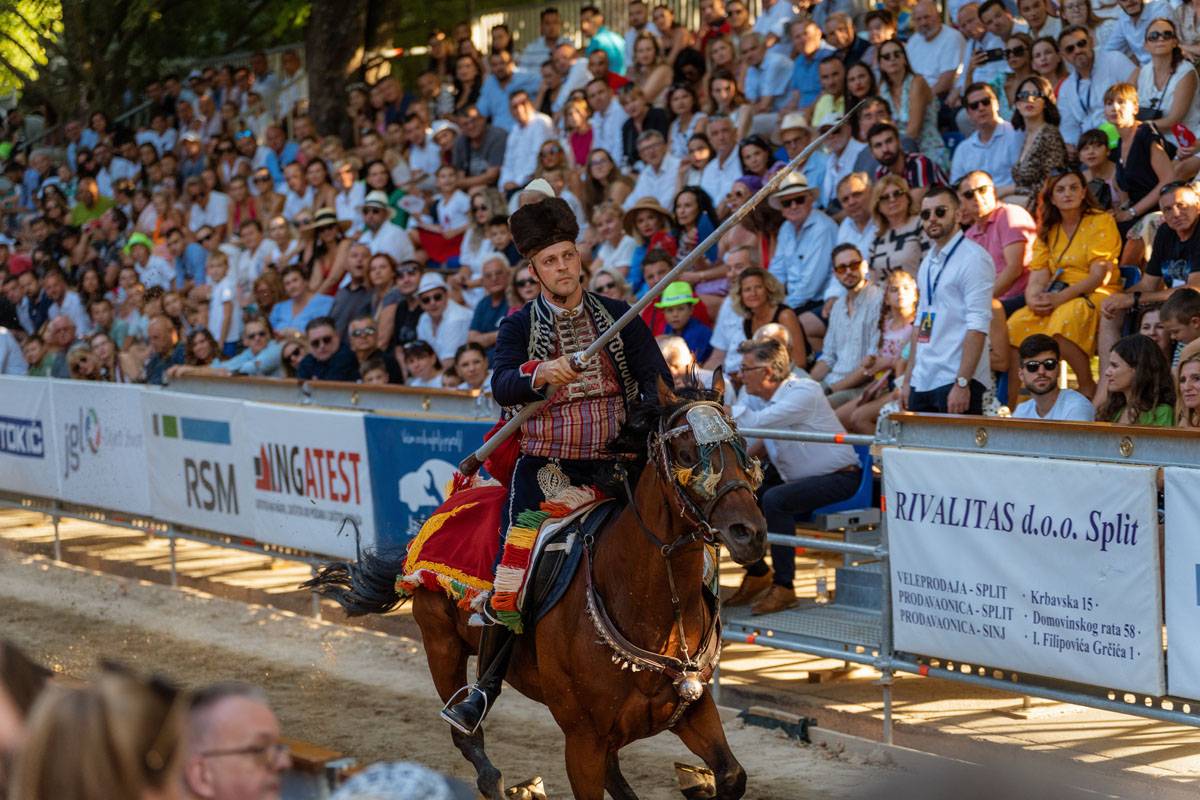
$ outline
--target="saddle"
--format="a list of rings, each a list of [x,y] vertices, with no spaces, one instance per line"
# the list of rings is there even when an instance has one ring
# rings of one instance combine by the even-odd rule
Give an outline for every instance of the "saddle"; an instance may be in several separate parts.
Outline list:
[[[499,525],[508,492],[501,486],[486,485],[458,490],[441,505],[410,544],[403,571],[397,578],[396,591],[403,597],[411,597],[418,587],[443,592],[462,608],[491,616],[495,614],[487,605],[494,591],[493,568],[500,554]],[[610,498],[589,503],[562,516],[546,518],[538,527],[515,598],[515,609],[499,617],[503,623],[519,632],[536,624],[562,597],[581,561],[584,540],[590,541],[624,506]]]

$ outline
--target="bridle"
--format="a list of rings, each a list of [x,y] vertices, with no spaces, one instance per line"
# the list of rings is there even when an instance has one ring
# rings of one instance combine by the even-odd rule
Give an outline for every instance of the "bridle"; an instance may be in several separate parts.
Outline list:
[[[745,443],[719,403],[701,400],[686,404],[665,417],[647,437],[647,448],[660,480],[672,486],[682,516],[690,528],[670,543],[663,543],[647,526],[638,508],[626,472],[621,472],[628,506],[633,512],[639,529],[664,559],[672,606],[682,658],[645,650],[626,639],[609,616],[594,585],[590,554],[593,543],[589,541],[584,550],[587,561],[587,609],[601,638],[613,651],[613,661],[634,671],[651,670],[670,677],[680,699],[665,727],[672,728],[690,705],[700,698],[719,658],[721,643],[720,597],[716,591],[712,592],[709,624],[702,635],[694,659],[688,649],[681,604],[673,574],[672,557],[686,546],[701,540],[716,547],[715,563],[719,564],[719,534],[708,520],[720,499],[733,491],[746,490],[752,495],[761,481],[761,469],[757,461],[746,454]],[[673,462],[667,445],[671,440],[690,432],[695,437],[700,453],[697,463],[689,467],[680,467]],[[732,446],[742,467],[752,479],[737,478],[718,483],[726,467],[724,451],[726,443]],[[695,483],[704,498],[698,504],[687,487]],[[711,461],[719,452],[721,469],[714,470]],[[707,477],[701,478],[695,471],[701,465]],[[681,416],[687,419],[681,424],[677,424]]]

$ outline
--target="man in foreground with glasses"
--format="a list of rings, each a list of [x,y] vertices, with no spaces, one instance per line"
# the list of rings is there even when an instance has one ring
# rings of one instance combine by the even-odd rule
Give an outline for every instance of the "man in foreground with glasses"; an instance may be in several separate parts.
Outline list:
[[[1018,349],[1022,385],[1033,397],[1018,406],[1012,414],[1012,418],[1045,420],[1094,422],[1094,406],[1083,394],[1068,388],[1059,389],[1059,377],[1061,360],[1059,347],[1054,338],[1043,334],[1033,334],[1022,341]]]
[[[879,286],[868,281],[868,265],[860,250],[854,244],[844,243],[836,246],[833,252],[833,276],[846,293],[834,302],[829,317],[828,329],[820,356],[810,371],[811,379],[818,380],[834,409],[860,396],[874,375],[874,370],[864,370],[862,366],[867,356],[875,350],[879,335],[879,320],[885,291]]]
[[[931,413],[982,414],[984,392],[991,383],[991,372],[985,354],[992,313],[992,298],[995,276],[993,261],[987,250],[964,236],[957,223],[959,204],[957,195],[947,187],[939,186],[930,190],[923,201],[920,214],[924,230],[933,245],[920,265],[917,280],[920,297],[901,399],[902,407],[908,411]]]
[[[281,795],[282,775],[292,764],[288,747],[280,741],[281,727],[262,690],[246,684],[230,682],[213,685],[197,692],[192,698],[186,726],[183,784],[185,797],[207,800],[277,800]]]

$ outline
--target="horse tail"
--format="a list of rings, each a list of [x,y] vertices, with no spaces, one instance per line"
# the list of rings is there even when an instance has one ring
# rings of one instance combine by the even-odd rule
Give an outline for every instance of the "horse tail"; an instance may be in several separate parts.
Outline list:
[[[312,589],[321,595],[333,599],[352,617],[370,614],[382,614],[392,610],[404,600],[396,591],[396,578],[402,571],[406,555],[403,550],[387,552],[365,550],[356,562],[330,562],[321,566],[314,578],[302,584],[302,588]]]

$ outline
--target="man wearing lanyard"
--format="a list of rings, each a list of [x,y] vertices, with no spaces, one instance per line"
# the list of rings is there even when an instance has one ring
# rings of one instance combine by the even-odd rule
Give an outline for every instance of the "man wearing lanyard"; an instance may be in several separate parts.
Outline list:
[[[906,410],[927,413],[982,414],[982,395],[992,382],[986,354],[995,269],[988,251],[963,235],[956,222],[959,203],[956,193],[944,186],[936,186],[922,200],[921,216],[924,230],[933,246],[920,265],[918,279],[920,297],[902,393],[902,405]]]
[[[1061,117],[1060,131],[1073,159],[1078,141],[1083,132],[1098,127],[1105,122],[1103,95],[1113,84],[1132,81],[1136,65],[1123,53],[1112,51],[1095,51],[1091,33],[1083,26],[1071,26],[1059,34],[1059,47],[1064,59],[1071,67],[1071,73],[1063,82],[1059,92],[1058,105]]]

